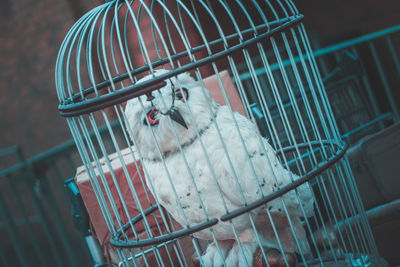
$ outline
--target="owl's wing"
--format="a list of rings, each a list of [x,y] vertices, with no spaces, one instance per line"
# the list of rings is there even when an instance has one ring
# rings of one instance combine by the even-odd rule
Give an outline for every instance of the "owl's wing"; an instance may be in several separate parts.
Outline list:
[[[219,155],[215,155],[219,162],[214,165],[219,167],[219,181],[221,189],[226,197],[232,202],[239,207],[256,200],[278,190],[278,187],[289,184],[294,180],[300,178],[283,167],[276,155],[274,150],[265,138],[260,137],[256,128],[248,119],[238,113],[234,113],[238,128],[240,129],[240,136],[230,113],[228,107],[220,107],[218,113],[217,120],[224,142],[229,155],[229,160],[222,150]],[[311,187],[307,184],[304,184],[296,189],[297,193],[293,190],[282,197],[287,208],[292,215],[304,216],[308,217],[313,214],[313,195]],[[282,200],[279,198],[268,203],[267,206],[271,212],[284,212]]]

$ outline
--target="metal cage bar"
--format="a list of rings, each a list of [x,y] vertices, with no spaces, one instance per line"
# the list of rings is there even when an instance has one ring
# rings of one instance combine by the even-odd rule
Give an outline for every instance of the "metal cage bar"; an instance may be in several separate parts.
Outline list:
[[[348,163],[344,155],[348,146],[342,141],[315,58],[323,54],[313,54],[299,13],[292,1],[239,1],[178,0],[124,1],[108,2],[88,12],[70,30],[61,46],[56,65],[56,83],[60,104],[59,109],[62,116],[66,117],[84,166],[83,171],[89,178],[85,182],[77,175],[77,184],[87,183],[91,189],[86,201],[94,201],[104,220],[102,227],[107,229],[111,246],[107,250],[118,255],[119,262],[112,262],[118,266],[189,265],[188,250],[195,254],[200,264],[207,266],[218,265],[231,266],[235,261],[251,267],[254,253],[259,246],[261,257],[268,267],[270,248],[278,249],[283,264],[290,266],[297,261],[305,266],[324,265],[332,260],[338,265],[355,258],[364,264],[379,258],[371,231]],[[388,37],[387,42],[397,67],[399,62],[392,40]],[[390,89],[383,73],[381,77],[388,94]],[[380,109],[372,102],[376,115]],[[346,48],[356,42],[341,44]],[[214,82],[213,89],[208,86],[209,80]],[[380,63],[375,52],[375,62]],[[241,115],[235,110],[242,108]]]

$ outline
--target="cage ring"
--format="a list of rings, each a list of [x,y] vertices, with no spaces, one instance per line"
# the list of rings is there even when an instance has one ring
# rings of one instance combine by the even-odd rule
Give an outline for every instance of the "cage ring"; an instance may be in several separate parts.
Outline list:
[[[110,238],[110,244],[115,247],[120,248],[133,248],[149,246],[157,245],[161,243],[167,242],[172,240],[184,237],[196,232],[203,230],[212,226],[218,223],[218,219],[214,218],[199,224],[170,233],[154,237],[141,240],[121,240],[120,237],[123,233],[131,224],[135,224],[144,219],[141,213],[133,218],[127,223],[117,230],[114,236]],[[154,205],[144,211],[145,217],[158,209],[158,205]]]
[[[60,115],[66,117],[76,116],[96,111],[111,105],[119,104],[132,98],[140,96],[156,90],[165,86],[166,84],[164,80],[171,77],[187,71],[191,70],[218,60],[232,54],[273,35],[280,32],[289,27],[299,22],[303,19],[304,15],[299,15],[285,19],[282,24],[278,24],[275,28],[270,29],[251,38],[243,41],[224,50],[190,63],[168,73],[154,78],[150,81],[146,81],[140,84],[134,84],[125,88],[91,99],[84,99],[86,100],[73,103],[73,99],[77,100],[84,95],[94,91],[94,87],[82,90],[77,94],[72,96],[68,99],[65,99],[59,106]],[[119,81],[126,79],[129,75],[125,74],[112,79],[113,83]],[[101,88],[107,87],[112,82],[108,81],[105,81],[98,85]],[[184,54],[189,54],[189,52],[185,52]],[[250,30],[246,30],[243,32],[247,32]],[[145,71],[144,68],[141,72]]]
[[[334,165],[337,161],[343,157],[348,148],[347,142],[341,141],[339,144],[333,141],[327,140],[322,141],[315,141],[308,143],[301,143],[296,146],[292,146],[284,148],[278,151],[277,150],[277,154],[286,152],[290,152],[295,150],[299,148],[316,147],[325,146],[331,145],[337,148],[336,153],[332,156],[326,161],[321,164],[318,164],[316,168],[314,168],[305,174],[295,181],[264,197],[248,204],[246,206],[239,208],[224,215],[219,219],[222,221],[227,221],[244,214],[269,202],[272,201],[305,183],[312,179],[330,167]]]

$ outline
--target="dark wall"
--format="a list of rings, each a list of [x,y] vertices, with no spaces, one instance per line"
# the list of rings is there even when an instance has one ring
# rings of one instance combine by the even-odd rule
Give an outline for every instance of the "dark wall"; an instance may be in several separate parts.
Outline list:
[[[0,115],[0,148],[15,144],[21,144],[26,154],[31,156],[71,138],[65,119],[59,116],[57,108],[58,104],[54,82],[54,66],[58,50],[64,36],[75,20],[91,7],[104,2],[99,0],[86,0],[82,1],[74,0],[21,0],[17,1],[1,0],[0,6],[0,103],[2,111]],[[300,0],[295,2],[300,10],[305,16],[305,23],[310,34],[321,40],[322,45],[328,44],[364,34],[391,26],[399,23],[400,1],[396,0],[377,1],[373,0],[351,0],[343,1]]]
[[[96,1],[34,0],[23,0],[15,1],[1,0],[0,5],[0,104],[1,108],[0,117],[0,149],[15,144],[21,144],[26,154],[33,155],[60,143],[71,137],[65,120],[59,116],[57,109],[58,103],[54,82],[54,67],[58,50],[67,31],[76,19],[92,6],[96,5]]]
[[[370,0],[346,0],[329,1],[307,0],[293,0],[300,12],[305,15],[304,22],[308,30],[309,34],[319,39],[322,45],[326,45],[341,41],[366,34],[399,24],[400,1],[396,0],[386,0],[382,1]]]

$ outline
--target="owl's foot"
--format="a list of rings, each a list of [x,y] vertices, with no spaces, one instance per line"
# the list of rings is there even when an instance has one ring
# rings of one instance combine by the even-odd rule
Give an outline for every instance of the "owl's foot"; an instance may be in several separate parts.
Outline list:
[[[241,246],[236,243],[235,243],[228,255],[225,261],[226,262],[226,266],[230,267],[243,266],[253,266],[253,255],[258,245],[254,242],[249,242],[247,243],[241,243]]]
[[[218,247],[215,242],[209,245],[206,250],[204,254],[201,256],[201,260],[203,264],[203,266],[208,267],[217,267],[224,266],[224,261],[229,251],[232,246],[232,241],[230,240],[226,240],[228,241],[218,241]],[[200,264],[200,259],[198,259],[197,255],[193,255],[195,256],[192,256],[192,260],[195,266],[199,266]]]
[[[268,267],[266,266],[274,267],[278,267],[285,266],[294,267],[296,264],[296,258],[294,254],[292,253],[285,253],[287,264],[286,263],[284,258],[282,254],[281,254],[279,250],[273,248],[269,249],[264,249],[264,252],[267,258],[268,264],[268,266],[266,263],[261,250],[260,248],[257,248],[255,253],[254,256],[253,267]]]
[[[241,244],[244,252],[243,254],[239,246],[236,242],[231,249],[232,242],[226,241],[218,241],[220,248],[220,253],[215,243],[208,246],[206,252],[200,257],[203,262],[203,266],[208,267],[217,267],[224,266],[224,260],[225,262],[225,266],[230,267],[250,266],[255,267],[282,267],[286,266],[293,267],[296,265],[296,256],[292,253],[285,253],[287,265],[283,256],[278,249],[270,248],[264,248],[264,252],[267,258],[268,264],[266,263],[261,250],[256,243],[245,243]],[[197,267],[201,267],[200,260],[196,254],[193,254],[192,259],[193,265]]]

